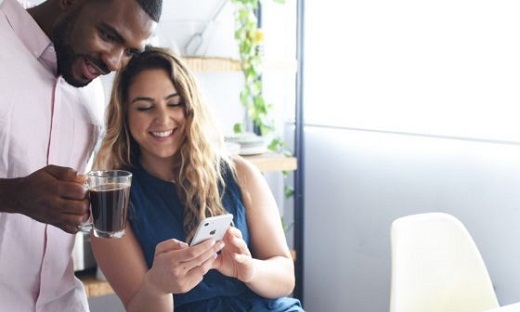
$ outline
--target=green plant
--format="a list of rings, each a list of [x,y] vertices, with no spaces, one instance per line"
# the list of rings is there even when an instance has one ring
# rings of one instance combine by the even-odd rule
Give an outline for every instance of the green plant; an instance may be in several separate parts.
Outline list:
[[[283,153],[288,156],[292,155],[286,148],[284,140],[277,134],[272,135],[275,131],[274,120],[268,115],[273,105],[266,102],[262,94],[263,84],[262,80],[263,58],[261,46],[264,39],[264,34],[262,30],[258,28],[257,12],[260,4],[260,0],[230,0],[236,5],[235,20],[235,38],[238,43],[242,71],[244,76],[244,85],[240,95],[240,100],[242,104],[246,109],[247,115],[249,120],[252,124],[254,132],[265,137],[271,135],[272,139],[268,145],[268,149],[275,152]],[[247,119],[234,125],[233,130],[235,134],[246,132],[247,126]],[[292,229],[294,222],[287,222],[282,215],[281,220],[285,234]],[[284,185],[284,194],[287,199],[294,195],[294,189],[286,183]],[[287,180],[289,172],[283,171],[284,180]],[[271,0],[280,3],[285,3],[285,0]]]
[[[244,85],[240,95],[240,100],[242,104],[246,109],[248,119],[235,124],[233,128],[234,133],[242,133],[246,131],[247,127],[246,123],[250,120],[254,132],[265,137],[273,137],[267,147],[270,151],[288,153],[285,149],[285,143],[275,132],[274,120],[268,115],[272,108],[272,104],[267,104],[262,94],[263,84],[262,80],[263,58],[261,46],[264,38],[263,31],[258,28],[257,12],[259,11],[260,0],[232,0],[236,7],[235,18],[235,38],[238,44],[242,71],[244,76]],[[271,0],[283,4],[286,0]]]
[[[242,104],[246,109],[248,119],[235,124],[233,128],[234,133],[236,134],[245,132],[247,128],[246,124],[248,120],[252,123],[253,131],[257,134],[271,139],[267,147],[269,150],[290,156],[292,154],[286,148],[286,143],[275,131],[274,121],[269,114],[272,109],[272,104],[268,104],[265,100],[262,93],[263,85],[262,77],[263,63],[262,45],[264,38],[264,33],[258,26],[257,14],[260,4],[260,0],[231,0],[235,5],[236,9],[235,14],[235,32],[234,36],[238,44],[241,66],[244,77],[244,86],[240,93],[240,100]],[[288,198],[293,196],[294,192],[293,188],[286,184],[284,185],[284,195]],[[285,0],[271,0],[278,3],[285,3]],[[283,171],[284,179],[287,179],[288,172]]]

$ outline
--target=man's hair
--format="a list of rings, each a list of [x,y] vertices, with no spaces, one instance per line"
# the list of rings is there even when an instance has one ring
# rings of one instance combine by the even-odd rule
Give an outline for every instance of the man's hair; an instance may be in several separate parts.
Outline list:
[[[136,0],[142,8],[155,22],[159,22],[160,16],[161,18],[162,8],[162,0]]]

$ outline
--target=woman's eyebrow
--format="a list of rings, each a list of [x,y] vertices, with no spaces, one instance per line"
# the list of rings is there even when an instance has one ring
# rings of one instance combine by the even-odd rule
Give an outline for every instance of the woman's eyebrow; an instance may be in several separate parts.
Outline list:
[[[177,93],[173,93],[165,97],[165,100],[167,100],[177,96],[181,96]]]
[[[130,103],[138,102],[139,101],[154,102],[154,99],[149,97],[140,96],[133,99]],[[171,99],[171,98],[179,96],[179,97],[181,96],[177,93],[173,93],[165,97],[165,100]]]
[[[155,101],[152,98],[148,97],[137,97],[135,98],[130,102],[133,103],[140,101],[153,102]]]

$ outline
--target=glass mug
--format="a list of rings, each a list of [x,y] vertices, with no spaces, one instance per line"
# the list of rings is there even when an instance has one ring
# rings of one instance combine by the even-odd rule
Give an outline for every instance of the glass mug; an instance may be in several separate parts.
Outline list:
[[[83,231],[90,231],[95,237],[102,238],[120,238],[124,236],[127,219],[127,215],[129,203],[129,198],[132,175],[130,172],[121,170],[101,170],[97,171],[92,171],[87,174],[88,179],[86,183],[89,191],[90,205],[90,211],[91,215],[88,221],[79,228]]]

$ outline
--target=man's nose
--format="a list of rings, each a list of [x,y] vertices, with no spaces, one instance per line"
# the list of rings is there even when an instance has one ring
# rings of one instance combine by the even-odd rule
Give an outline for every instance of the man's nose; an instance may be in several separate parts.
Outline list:
[[[114,47],[114,48],[104,54],[103,55],[103,61],[106,65],[107,67],[110,71],[114,71],[118,70],[124,66],[129,61],[125,61],[124,52],[125,54],[125,49],[121,47]]]

